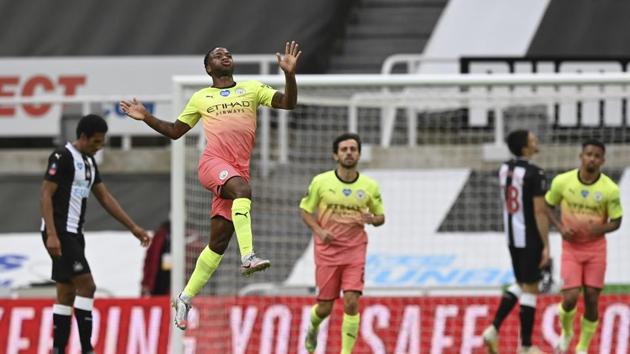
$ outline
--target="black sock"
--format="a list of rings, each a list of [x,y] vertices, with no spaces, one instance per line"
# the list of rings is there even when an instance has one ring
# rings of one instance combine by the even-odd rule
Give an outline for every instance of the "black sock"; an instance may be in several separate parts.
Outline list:
[[[520,309],[520,317],[521,339],[521,343],[522,347],[528,347],[532,345],[532,334],[534,325],[536,308],[530,306],[521,304]]]
[[[78,327],[82,351],[83,354],[93,352],[93,348],[91,343],[92,329],[92,313],[93,299],[79,296],[75,296],[74,311]]]
[[[91,343],[92,329],[92,312],[79,309],[75,308],[75,315],[78,326],[81,345],[82,353],[85,353],[93,350]]]
[[[497,310],[493,324],[497,331],[499,330],[502,323],[509,314],[514,307],[518,300],[517,296],[507,290],[503,295],[498,309]]]
[[[53,307],[53,354],[65,354],[65,350],[69,339],[71,324],[71,318],[72,308],[68,306],[56,304]]]

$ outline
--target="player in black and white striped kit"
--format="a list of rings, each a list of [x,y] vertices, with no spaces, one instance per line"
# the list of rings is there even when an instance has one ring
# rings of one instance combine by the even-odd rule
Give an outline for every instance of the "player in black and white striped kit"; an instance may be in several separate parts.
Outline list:
[[[94,353],[91,345],[93,296],[96,288],[84,253],[85,243],[83,232],[87,200],[91,191],[106,211],[130,230],[143,246],[147,246],[150,240],[145,230],[135,224],[109,192],[100,178],[96,162],[93,156],[103,146],[108,127],[104,119],[96,115],[87,115],[80,120],[76,130],[77,140],[54,151],[49,157],[47,169],[41,189],[42,236],[47,249],[53,260],[52,271],[52,278],[56,283],[57,301],[53,308],[53,354],[64,354],[70,332],[71,315],[73,307],[79,330],[82,353]]]
[[[541,269],[549,263],[549,248],[548,237],[549,223],[544,198],[547,188],[547,184],[543,170],[529,161],[538,151],[538,140],[534,134],[526,130],[517,130],[508,135],[506,142],[514,158],[502,164],[499,171],[499,178],[503,205],[504,227],[516,282],[507,289],[502,298],[493,322],[482,334],[489,353],[498,354],[498,334],[501,324],[515,306],[518,300],[520,304],[521,345],[518,353],[542,353],[537,347],[532,345],[532,334],[535,317],[538,284],[542,277]]]

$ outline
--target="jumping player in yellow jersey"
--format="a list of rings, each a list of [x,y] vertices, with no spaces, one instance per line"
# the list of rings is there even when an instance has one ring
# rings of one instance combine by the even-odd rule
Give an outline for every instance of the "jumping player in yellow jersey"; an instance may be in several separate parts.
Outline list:
[[[622,210],[618,186],[599,170],[605,161],[605,145],[597,140],[590,140],[583,143],[580,156],[581,164],[580,168],[566,172],[555,177],[545,197],[546,203],[552,207],[561,205],[561,221],[553,213],[549,213],[551,221],[562,234],[562,250],[561,277],[563,281],[562,294],[563,300],[559,307],[559,318],[562,330],[560,339],[555,348],[557,353],[566,353],[573,337],[573,322],[576,312],[576,305],[580,292],[584,288],[585,313],[582,317],[580,337],[575,350],[576,354],[585,354],[598,325],[598,305],[599,295],[603,287],[606,265],[606,241],[605,234],[616,230],[621,226]]]
[[[186,287],[174,302],[176,326],[182,330],[187,327],[187,318],[192,298],[200,292],[218,266],[231,238],[232,234],[236,233],[242,260],[241,272],[245,277],[269,267],[271,261],[257,257],[253,248],[250,213],[251,207],[251,188],[249,184],[249,162],[255,139],[257,106],[261,105],[284,109],[293,109],[297,102],[297,88],[295,76],[296,64],[301,53],[296,42],[286,42],[284,55],[276,53],[279,65],[285,75],[285,94],[257,81],[235,82],[233,78],[234,64],[231,53],[225,48],[219,47],[209,50],[204,59],[205,70],[212,78],[213,85],[198,91],[192,96],[183,111],[175,122],[163,121],[151,115],[140,101],[120,101],[121,109],[130,117],[144,122],[154,130],[171,139],[177,139],[190,130],[197,122],[202,121],[207,144],[198,164],[199,180],[205,188],[213,192],[210,239],[209,245],[201,253]]]
[[[374,180],[357,172],[357,164],[360,158],[361,144],[359,136],[355,134],[343,134],[335,139],[333,146],[333,156],[337,163],[337,168],[314,177],[309,187],[307,195],[301,200],[300,207],[303,220],[313,233],[316,270],[317,300],[311,311],[311,318],[305,341],[305,347],[310,354],[316,350],[319,325],[331,313],[334,302],[343,290],[344,312],[342,326],[342,354],[351,353],[358,335],[359,323],[359,298],[363,292],[367,244],[367,236],[364,225],[369,224],[380,227],[384,222],[384,210],[378,185]],[[313,216],[317,211],[317,217]]]

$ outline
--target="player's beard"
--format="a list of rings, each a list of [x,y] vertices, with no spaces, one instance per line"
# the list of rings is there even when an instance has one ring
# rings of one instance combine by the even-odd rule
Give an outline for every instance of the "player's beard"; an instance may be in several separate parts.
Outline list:
[[[586,167],[586,171],[591,174],[597,173],[598,172],[598,168],[595,166],[591,164],[587,164]]]
[[[350,162],[346,162],[346,161],[347,160],[343,159],[339,161],[342,167],[347,169],[351,169],[356,167],[358,163],[358,160],[350,160]]]
[[[233,66],[231,67],[223,68],[219,69],[215,68],[213,71],[213,74],[217,77],[224,77],[229,76],[229,77],[233,76],[234,69]]]

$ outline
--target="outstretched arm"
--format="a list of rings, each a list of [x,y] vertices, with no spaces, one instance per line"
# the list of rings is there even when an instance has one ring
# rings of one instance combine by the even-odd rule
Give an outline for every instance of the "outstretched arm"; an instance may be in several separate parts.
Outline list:
[[[108,190],[103,183],[97,183],[92,189],[93,193],[99,202],[107,212],[127,228],[141,243],[141,245],[146,247],[149,244],[150,238],[145,230],[137,225],[135,223],[122,208],[118,202]]]
[[[178,120],[174,122],[168,122],[157,118],[150,114],[142,103],[135,98],[131,101],[126,101],[124,100],[120,102],[120,107],[123,112],[133,119],[144,121],[147,125],[159,133],[171,139],[175,140],[184,135],[191,127],[184,123]]]
[[[275,53],[280,67],[283,71],[285,75],[285,92],[276,92],[272,100],[272,107],[284,109],[294,109],[297,103],[297,86],[295,76],[295,72],[297,61],[302,52],[298,50],[299,45],[294,41],[286,42],[285,47],[285,53],[283,57],[279,53]]]

